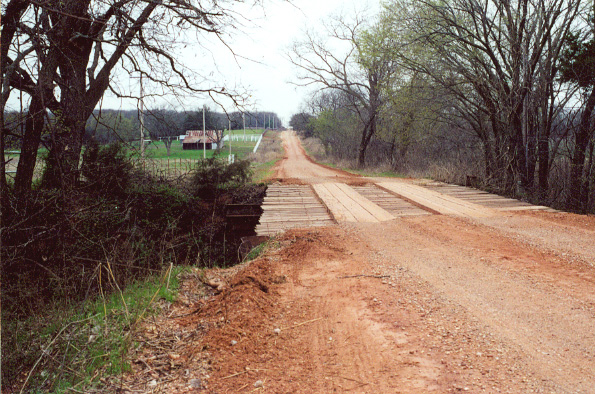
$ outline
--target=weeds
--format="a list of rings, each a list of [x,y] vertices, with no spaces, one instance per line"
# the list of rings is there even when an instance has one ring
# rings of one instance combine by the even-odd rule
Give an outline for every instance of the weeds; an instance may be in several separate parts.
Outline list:
[[[74,307],[60,308],[55,304],[56,309],[43,312],[24,320],[3,322],[8,325],[3,341],[23,351],[18,354],[11,352],[5,352],[13,359],[2,362],[17,368],[27,365],[28,369],[20,368],[19,374],[20,380],[13,385],[20,388],[20,392],[45,392],[58,393],[67,392],[71,388],[76,388],[80,391],[85,391],[100,383],[100,379],[106,375],[117,375],[130,371],[130,364],[126,354],[132,345],[131,335],[142,318],[153,314],[159,310],[159,305],[174,301],[179,287],[178,276],[187,268],[171,266],[160,275],[153,276],[146,280],[136,282],[121,291],[115,291],[108,295],[102,292],[96,299]],[[109,271],[109,264],[105,263],[101,268]]]
[[[249,261],[253,260],[257,258],[265,252],[266,248],[266,243],[262,243],[254,248],[246,255],[244,259],[245,261]]]
[[[261,143],[259,150],[255,153],[252,153],[247,157],[252,161],[254,170],[253,176],[254,182],[263,182],[271,179],[274,175],[274,166],[284,157],[284,153],[278,133],[270,131],[266,134]]]
[[[269,240],[258,245],[248,252],[244,257],[243,261],[251,261],[256,259],[271,249],[275,249],[280,247],[280,243],[276,240],[270,238]]]

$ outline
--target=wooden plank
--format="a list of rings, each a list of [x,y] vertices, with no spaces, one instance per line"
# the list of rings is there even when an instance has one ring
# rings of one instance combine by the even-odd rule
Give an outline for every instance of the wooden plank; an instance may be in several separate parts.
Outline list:
[[[497,211],[451,196],[437,192],[433,190],[419,186],[414,185],[403,182],[383,182],[378,184],[384,188],[415,202],[434,211],[444,214],[466,217],[488,217],[498,215]]]
[[[311,187],[306,185],[302,186],[290,185],[286,186],[280,185],[273,185],[268,188],[262,207],[263,211],[259,224],[255,227],[258,235],[273,235],[294,228],[301,228],[327,226],[334,224],[326,208],[316,196]]]
[[[341,203],[339,199],[336,198],[331,190],[329,190],[329,184],[316,184],[312,186],[318,195],[324,202],[331,212],[337,221],[353,222],[357,222],[356,217]]]
[[[386,221],[394,219],[394,216],[379,206],[363,196],[347,185],[345,184],[338,183],[334,184],[344,193],[347,199],[348,198],[352,200],[378,221]]]
[[[552,208],[539,206],[534,209],[532,204],[515,199],[498,195],[484,191],[470,188],[462,186],[440,183],[438,184],[429,184],[424,186],[432,190],[450,195],[466,201],[490,208],[496,211],[536,210],[549,210]]]
[[[335,183],[330,183],[325,185],[341,206],[345,208],[354,217],[356,222],[378,222],[378,220],[370,213],[362,207],[339,187],[339,184]],[[332,212],[332,208],[327,204],[331,210]]]
[[[503,207],[493,208],[500,211],[512,211],[533,210],[551,210],[551,208],[546,206],[529,205],[527,206],[523,206],[507,207]]]
[[[414,205],[409,202],[399,198],[395,195],[381,189],[374,185],[375,186],[368,186],[354,187],[354,190],[361,194],[375,203],[395,217],[419,215],[428,215],[430,213]]]

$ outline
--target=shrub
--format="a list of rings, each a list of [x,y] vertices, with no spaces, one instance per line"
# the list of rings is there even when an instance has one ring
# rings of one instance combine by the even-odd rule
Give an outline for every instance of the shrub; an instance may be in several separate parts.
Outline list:
[[[95,142],[91,142],[88,146],[83,155],[82,174],[85,178],[89,189],[104,193],[121,195],[127,188],[131,179],[133,171],[133,165],[125,150],[121,144],[116,143],[101,147]]]
[[[211,200],[215,198],[225,189],[241,186],[249,181],[251,177],[250,162],[246,160],[240,160],[230,164],[223,160],[215,158],[211,158],[200,161],[192,171],[190,177],[190,183],[192,191],[194,195],[202,198]]]

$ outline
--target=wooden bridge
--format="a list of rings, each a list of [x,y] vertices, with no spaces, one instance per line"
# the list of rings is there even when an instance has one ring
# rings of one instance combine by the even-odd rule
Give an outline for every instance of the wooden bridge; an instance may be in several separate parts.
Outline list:
[[[501,215],[505,211],[534,210],[552,210],[543,206],[535,206],[518,200],[507,198],[472,188],[436,182],[418,183],[388,181],[352,186],[345,183],[328,182],[309,185],[286,185],[279,183],[269,186],[262,208],[263,212],[256,228],[257,236],[271,236],[289,229],[332,225],[338,222],[379,222],[394,219],[398,217],[437,214],[443,214],[471,218],[477,218]]]

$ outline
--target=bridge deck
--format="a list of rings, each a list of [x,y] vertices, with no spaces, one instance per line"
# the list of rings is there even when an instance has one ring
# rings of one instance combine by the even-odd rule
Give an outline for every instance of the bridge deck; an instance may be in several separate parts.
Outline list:
[[[318,198],[310,186],[306,185],[289,185],[273,184],[268,187],[266,196],[262,205],[263,213],[256,228],[257,235],[262,236],[271,236],[289,229],[320,226],[327,226],[335,223],[325,206]]]

